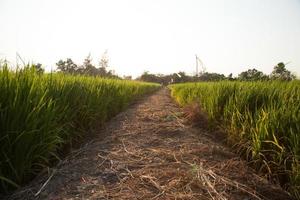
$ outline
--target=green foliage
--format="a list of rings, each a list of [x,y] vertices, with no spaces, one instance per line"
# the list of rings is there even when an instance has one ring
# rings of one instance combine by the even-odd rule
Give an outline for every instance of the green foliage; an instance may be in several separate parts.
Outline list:
[[[137,79],[140,80],[148,82],[154,82],[159,83],[165,85],[177,83],[191,82],[204,81],[217,81],[226,80],[226,77],[222,74],[214,73],[210,73],[206,72],[201,74],[198,76],[190,76],[186,74],[183,72],[174,73],[169,75],[153,74],[147,73],[149,72],[145,72]]]
[[[112,70],[107,71],[108,66],[109,67],[109,60],[105,52],[102,57],[99,64],[101,66],[97,67],[92,63],[92,59],[90,54],[85,58],[83,64],[79,65],[73,62],[72,59],[68,58],[65,60],[61,60],[60,59],[58,63],[56,63],[58,71],[66,74],[77,75],[98,76],[102,77],[120,79],[116,74],[115,76]]]
[[[84,137],[84,133],[94,126],[98,126],[122,110],[133,100],[140,96],[153,91],[159,87],[157,84],[97,78],[81,76],[74,76],[62,74],[38,74],[34,67],[29,67],[15,72],[9,71],[7,65],[0,67],[0,192],[6,192],[29,180],[38,172],[56,157],[57,152],[66,144],[70,143],[73,137]]]
[[[287,81],[294,80],[296,77],[291,72],[287,70],[284,63],[281,62],[277,64],[274,68],[272,72],[270,77],[271,77],[272,80],[280,80]]]
[[[200,74],[198,78],[198,81],[217,81],[226,80],[226,78],[224,74],[212,73],[206,72],[201,74]]]
[[[68,58],[64,61],[65,60],[59,60],[57,64],[56,62],[57,68],[58,70],[64,73],[71,74],[75,74],[80,70],[78,66],[74,63],[72,59]]]
[[[298,198],[300,198],[300,99],[300,81],[282,82],[277,81],[261,82],[238,82],[233,82],[193,83],[171,85],[172,95],[180,104],[185,105],[196,101],[208,115],[211,122],[217,123],[224,127],[228,135],[229,142],[239,147],[240,153],[244,155],[247,159],[251,160],[255,167],[277,179],[286,188]]]
[[[238,79],[242,81],[259,81],[268,80],[268,76],[264,74],[262,73],[264,72],[259,71],[254,68],[253,69],[249,69],[246,71],[242,72],[238,75]]]

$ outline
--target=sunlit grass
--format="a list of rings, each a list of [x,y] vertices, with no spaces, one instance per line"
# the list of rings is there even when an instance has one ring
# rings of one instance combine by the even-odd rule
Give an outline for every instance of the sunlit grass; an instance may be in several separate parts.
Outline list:
[[[94,126],[99,126],[107,120],[125,108],[133,100],[160,87],[156,84],[131,81],[117,80],[59,74],[51,74],[39,75],[30,67],[13,72],[9,70],[7,66],[3,65],[0,70],[0,192],[6,192],[19,186],[29,180],[52,160],[56,157],[57,152],[66,144],[70,143],[74,137],[84,137],[84,133]]]
[[[192,83],[171,85],[172,95],[180,104],[185,105],[194,102],[199,103],[201,107],[207,114],[211,123],[217,123],[227,131],[229,143],[238,146],[239,151],[252,163],[254,167],[280,181],[284,188],[285,187],[298,198],[300,198],[300,99],[300,81],[293,81],[291,82],[229,82],[207,83]]]

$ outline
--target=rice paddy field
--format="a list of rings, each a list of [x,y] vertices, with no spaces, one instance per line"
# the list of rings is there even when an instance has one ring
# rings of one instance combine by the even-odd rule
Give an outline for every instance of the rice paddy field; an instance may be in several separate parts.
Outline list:
[[[94,127],[98,127],[128,106],[134,100],[159,88],[159,84],[120,80],[114,80],[90,77],[65,75],[63,74],[38,74],[34,69],[29,67],[21,70],[12,71],[8,69],[8,65],[0,66],[0,193],[4,193],[16,188],[32,179],[38,173],[52,162],[58,159],[58,153],[66,146],[71,144],[74,138],[84,137],[87,132]]]
[[[170,86],[172,96],[180,104],[184,106],[189,104],[196,103],[200,105],[201,110],[207,114],[211,126],[218,126],[226,132],[229,144],[233,145],[237,151],[247,159],[253,167],[277,181],[298,199],[300,198],[300,81],[282,82],[273,82],[221,82],[195,83],[175,84]]]

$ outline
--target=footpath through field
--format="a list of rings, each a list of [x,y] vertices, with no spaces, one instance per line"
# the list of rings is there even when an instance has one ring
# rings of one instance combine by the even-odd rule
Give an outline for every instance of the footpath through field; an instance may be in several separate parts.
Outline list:
[[[126,199],[130,200],[141,199],[184,199],[188,200],[199,199],[237,199],[241,200],[258,199],[291,199],[282,190],[256,175],[241,159],[218,141],[217,137],[205,130],[187,125],[183,116],[183,110],[171,99],[168,89],[164,88],[149,97],[129,107],[129,109],[112,119],[96,138],[77,151],[73,153],[58,165],[56,170],[50,172],[48,177],[37,178],[31,185],[14,194],[10,199],[115,199]]]

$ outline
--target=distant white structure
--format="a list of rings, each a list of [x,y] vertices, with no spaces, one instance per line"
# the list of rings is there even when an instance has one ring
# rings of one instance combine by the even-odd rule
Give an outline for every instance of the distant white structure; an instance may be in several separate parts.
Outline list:
[[[201,59],[196,55],[195,54],[196,58],[196,76],[198,76],[200,74],[205,73],[206,69]],[[200,65],[201,69],[200,73],[198,72],[199,68]]]

